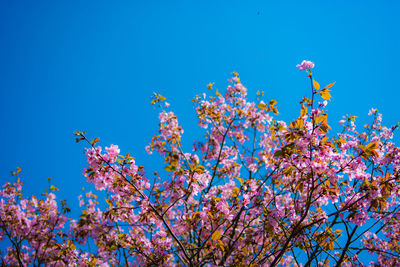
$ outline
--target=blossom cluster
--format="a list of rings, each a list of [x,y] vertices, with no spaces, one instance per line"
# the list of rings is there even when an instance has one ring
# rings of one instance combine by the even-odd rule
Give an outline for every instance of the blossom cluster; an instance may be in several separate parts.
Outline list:
[[[346,115],[339,123],[343,129],[339,134],[331,134],[326,107],[330,98],[329,89],[333,84],[321,88],[309,71],[315,64],[305,60],[297,67],[306,71],[312,82],[311,98],[304,97],[300,103],[300,116],[289,123],[278,119],[277,101],[263,101],[261,92],[255,102],[247,100],[247,89],[235,72],[225,92],[198,95],[193,99],[199,125],[204,131],[204,138],[193,143],[192,149],[186,150],[182,144],[183,130],[176,115],[165,104],[159,116],[159,130],[145,150],[150,154],[156,151],[164,160],[164,169],[152,174],[146,173],[130,154],[123,155],[116,144],[103,148],[97,145],[98,140],[90,141],[83,132],[77,132],[77,141],[87,141],[86,157],[88,165],[84,170],[84,176],[97,190],[107,192],[104,200],[91,191],[79,197],[82,213],[78,220],[67,218],[68,209],[64,201],[59,209],[54,192],[46,192],[43,199],[22,197],[22,180],[5,184],[0,194],[0,238],[9,240],[11,244],[2,254],[5,266],[46,264],[57,266],[274,266],[282,265],[303,266],[342,266],[367,265],[400,266],[400,149],[393,141],[394,132],[399,126],[387,127],[382,125],[382,115],[375,109],[370,109],[371,123],[357,132],[356,116]],[[155,94],[154,104],[164,101],[165,97]],[[88,252],[85,245],[89,245],[93,248]]]

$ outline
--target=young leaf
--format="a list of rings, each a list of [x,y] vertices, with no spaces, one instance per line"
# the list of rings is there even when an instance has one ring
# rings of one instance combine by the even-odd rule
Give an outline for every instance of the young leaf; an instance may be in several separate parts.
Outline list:
[[[212,240],[219,240],[221,238],[222,234],[220,230],[215,231],[212,235]]]
[[[167,171],[175,171],[176,168],[174,166],[170,165],[167,166],[163,168]]]
[[[97,137],[92,141],[92,144],[93,146],[98,142],[101,140]]]
[[[296,126],[295,124],[296,128],[301,129],[302,128],[304,124],[303,119],[300,118],[296,120]]]
[[[267,108],[266,104],[262,101],[256,106],[261,109],[266,109]]]
[[[54,191],[59,191],[59,189],[53,185],[50,186],[50,191],[51,189],[54,193]]]
[[[365,150],[373,150],[377,148],[378,146],[378,142],[372,142],[368,144],[365,148]]]
[[[323,115],[319,115],[319,116],[314,118],[316,124],[317,123],[318,124],[326,120],[328,118],[326,116],[322,114]]]
[[[199,165],[195,168],[195,172],[199,174],[200,174],[204,173],[205,169],[205,167],[201,165]]]
[[[303,106],[301,110],[301,112],[300,116],[302,117],[306,115],[307,113],[307,107],[305,106]]]
[[[331,87],[335,84],[335,83],[336,82],[332,83],[323,88],[322,90],[325,89],[327,89]]]
[[[271,100],[269,103],[270,107],[272,107],[277,104],[277,101],[275,100]]]
[[[314,80],[313,79],[313,83],[315,90],[319,90],[320,88],[320,86],[318,82]]]
[[[333,242],[331,241],[330,241],[327,246],[328,250],[332,251],[333,250],[335,246]]]
[[[327,90],[322,90],[320,93],[321,97],[326,100],[330,101],[331,94],[330,96],[329,90],[325,89]]]
[[[112,201],[106,198],[105,200],[107,204],[111,207],[113,206],[113,205]]]

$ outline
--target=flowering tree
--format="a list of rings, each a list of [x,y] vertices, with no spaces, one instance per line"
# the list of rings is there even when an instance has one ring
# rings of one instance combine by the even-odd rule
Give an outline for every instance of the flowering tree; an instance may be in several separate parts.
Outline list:
[[[400,150],[391,140],[398,125],[388,128],[381,125],[381,114],[371,108],[372,122],[360,132],[356,131],[355,116],[347,116],[339,122],[344,129],[336,135],[331,134],[325,109],[333,83],[321,88],[312,75],[313,62],[303,61],[298,67],[308,75],[311,87],[311,98],[304,97],[300,103],[300,117],[289,123],[277,120],[276,100],[265,102],[261,100],[263,93],[258,93],[257,104],[246,100],[246,89],[235,72],[224,95],[217,90],[213,96],[199,95],[194,100],[200,127],[206,129],[203,139],[195,142],[190,152],[185,151],[181,142],[183,131],[174,113],[166,110],[168,106],[163,96],[154,93],[152,103],[161,107],[159,130],[146,149],[150,154],[155,151],[164,157],[165,171],[145,175],[144,167],[137,165],[133,157],[121,154],[116,144],[106,147],[104,152],[97,144],[98,138],[90,142],[84,132],[76,132],[77,141],[86,141],[90,147],[85,151],[89,166],[83,171],[88,180],[98,190],[107,192],[107,209],[100,209],[98,197],[90,192],[80,199],[80,205],[84,207],[79,220],[68,219],[66,215],[69,211],[64,200],[58,210],[52,186],[43,199],[23,197],[21,193],[22,183],[18,177],[15,183],[6,183],[1,193],[0,208],[0,236],[11,245],[3,253],[2,265],[13,265],[98,266],[135,265],[146,266],[266,266],[289,265],[300,266],[323,265],[348,266],[370,264],[389,266],[400,266]],[[362,255],[372,254],[364,263]],[[92,250],[86,249],[85,244],[92,245]],[[212,83],[207,88],[214,92]]]

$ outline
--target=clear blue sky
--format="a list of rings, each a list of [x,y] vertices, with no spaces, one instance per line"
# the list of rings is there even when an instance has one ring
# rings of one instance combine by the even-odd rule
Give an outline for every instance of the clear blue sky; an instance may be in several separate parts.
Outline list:
[[[153,172],[160,163],[158,156],[148,156],[144,150],[157,128],[157,111],[149,105],[152,92],[157,91],[167,97],[185,130],[184,140],[188,150],[194,137],[201,137],[190,99],[204,91],[208,82],[214,82],[217,88],[224,89],[232,71],[238,71],[249,92],[249,97],[255,99],[256,90],[265,90],[266,100],[277,99],[281,119],[290,120],[299,115],[298,104],[302,96],[309,94],[309,83],[304,74],[294,67],[305,58],[316,63],[315,77],[322,85],[336,81],[332,94],[332,102],[328,105],[329,121],[337,130],[341,115],[350,114],[359,116],[361,125],[366,122],[369,108],[374,107],[383,113],[383,124],[392,125],[399,121],[399,46],[400,7],[398,1],[337,0],[329,1],[215,1],[6,1],[2,0],[0,4],[0,138],[0,183],[11,179],[10,172],[18,166],[23,169],[24,191],[27,195],[40,194],[47,186],[47,177],[53,177],[53,183],[60,188],[58,199],[67,198],[74,211],[79,207],[77,197],[86,183],[82,173],[85,162],[82,144],[74,144],[73,130],[86,130],[90,137],[101,137],[101,145],[118,144],[123,153],[131,152],[138,162]]]

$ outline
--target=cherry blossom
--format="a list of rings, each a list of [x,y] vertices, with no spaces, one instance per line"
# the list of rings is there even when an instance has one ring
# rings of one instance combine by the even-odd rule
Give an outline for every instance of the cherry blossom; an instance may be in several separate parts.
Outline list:
[[[304,60],[303,60],[301,64],[297,64],[296,67],[297,67],[301,70],[299,71],[308,70],[309,70],[313,68],[314,68],[314,63],[310,61]]]
[[[67,218],[69,210],[65,201],[56,198],[57,187],[52,186],[40,197],[23,197],[19,169],[15,174],[15,183],[6,182],[0,193],[0,240],[9,247],[1,250],[2,265],[9,266],[44,265],[59,266],[311,266],[400,265],[400,148],[395,145],[393,138],[398,126],[382,126],[382,115],[374,108],[369,112],[371,123],[358,129],[356,116],[346,115],[339,122],[341,132],[334,134],[328,122],[327,105],[333,83],[323,87],[316,82],[310,70],[315,65],[308,60],[297,66],[307,72],[312,84],[309,97],[303,97],[299,105],[300,115],[292,121],[286,122],[279,119],[277,101],[264,99],[261,92],[254,103],[247,99],[248,91],[237,73],[233,73],[226,90],[221,92],[208,85],[208,94],[197,95],[193,100],[199,126],[205,137],[195,141],[189,149],[183,145],[184,131],[176,115],[165,102],[165,97],[155,93],[151,103],[160,107],[158,131],[144,149],[150,154],[157,153],[161,156],[163,169],[150,174],[131,154],[122,154],[118,145],[98,146],[99,139],[89,140],[86,133],[76,131],[77,142],[84,141],[87,145],[85,153],[87,165],[83,172],[87,182],[93,185],[93,191],[85,192],[77,198],[81,209],[80,218]]]

